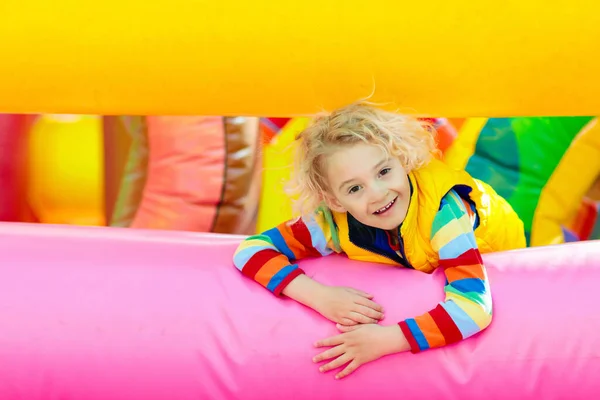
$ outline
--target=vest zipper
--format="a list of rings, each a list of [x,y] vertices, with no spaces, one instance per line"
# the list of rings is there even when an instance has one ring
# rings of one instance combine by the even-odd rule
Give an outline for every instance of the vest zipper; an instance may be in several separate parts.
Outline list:
[[[402,255],[403,265],[408,268],[410,269],[414,269],[414,268],[410,263],[406,255],[404,250],[405,246],[404,245],[404,241],[401,235],[400,234],[400,228],[398,228],[398,236],[400,251]]]
[[[404,242],[400,234],[400,227],[398,227],[397,233],[399,241],[401,256],[394,252],[395,257],[391,256],[384,252],[379,250],[377,247],[364,245],[357,243],[357,241],[353,240],[351,233],[352,229],[351,221],[348,221],[348,237],[349,241],[357,247],[376,255],[382,256],[401,265],[406,268],[414,269],[406,257],[404,250]],[[359,233],[358,238],[363,237]],[[349,213],[349,217],[353,219]]]
[[[404,242],[398,231],[398,236],[400,247],[400,251],[403,257],[399,257],[399,260],[389,255],[384,252],[377,251],[378,249],[374,247],[372,248],[363,246],[351,240],[354,245],[364,250],[372,253],[378,255],[382,256],[395,262],[400,262],[398,263],[406,268],[414,269],[406,257],[404,250]]]

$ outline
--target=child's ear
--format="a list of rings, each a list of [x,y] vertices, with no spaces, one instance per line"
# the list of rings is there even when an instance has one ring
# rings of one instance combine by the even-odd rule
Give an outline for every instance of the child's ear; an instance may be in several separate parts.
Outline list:
[[[332,195],[328,193],[324,195],[324,200],[327,206],[332,210],[340,213],[347,212],[347,211],[335,197],[335,196]]]

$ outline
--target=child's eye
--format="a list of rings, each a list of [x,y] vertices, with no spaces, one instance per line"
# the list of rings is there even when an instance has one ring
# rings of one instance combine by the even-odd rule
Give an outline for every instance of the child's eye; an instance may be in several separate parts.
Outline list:
[[[380,175],[385,175],[392,169],[390,168],[385,168],[380,171]]]
[[[349,194],[355,193],[359,188],[359,186],[352,186],[348,191]]]

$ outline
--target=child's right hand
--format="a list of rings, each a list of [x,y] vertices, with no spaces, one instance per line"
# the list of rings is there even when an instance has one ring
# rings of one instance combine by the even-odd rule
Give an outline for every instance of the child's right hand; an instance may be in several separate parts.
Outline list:
[[[347,326],[362,324],[377,323],[384,318],[383,307],[372,300],[374,296],[353,288],[336,286],[323,286],[318,292],[314,302],[314,309],[322,315],[332,321]]]
[[[347,326],[359,324],[376,323],[383,318],[383,307],[372,300],[373,296],[364,292],[352,288],[344,287],[323,285],[302,274],[297,277],[283,290],[283,294],[311,308],[330,320],[337,323]]]

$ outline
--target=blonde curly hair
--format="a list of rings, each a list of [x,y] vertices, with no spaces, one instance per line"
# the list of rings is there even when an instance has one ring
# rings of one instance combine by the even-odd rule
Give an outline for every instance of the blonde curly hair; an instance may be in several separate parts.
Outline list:
[[[409,171],[419,168],[427,164],[437,151],[435,130],[430,122],[409,116],[383,110],[365,102],[356,102],[327,114],[317,116],[308,127],[298,134],[294,143],[295,148],[294,167],[287,191],[294,201],[294,213],[299,214],[311,214],[323,204],[329,188],[324,173],[325,162],[329,155],[342,148],[363,142],[379,146],[388,156],[397,157],[405,169]]]

